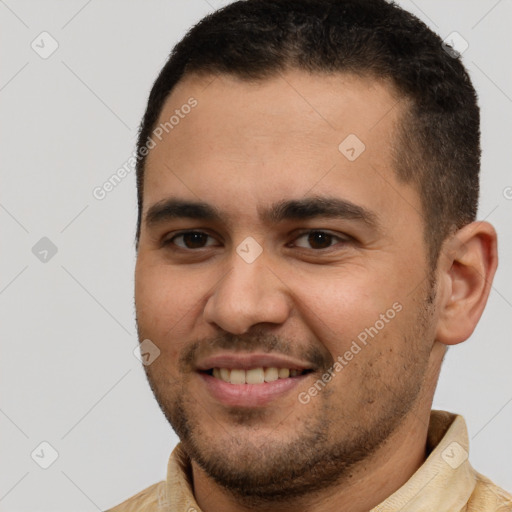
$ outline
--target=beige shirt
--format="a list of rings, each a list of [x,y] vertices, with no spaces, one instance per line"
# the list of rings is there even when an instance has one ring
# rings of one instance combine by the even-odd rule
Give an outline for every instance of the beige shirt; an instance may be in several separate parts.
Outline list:
[[[512,496],[475,471],[468,462],[468,436],[465,422],[462,416],[440,411],[432,411],[428,433],[427,448],[430,454],[424,463],[403,486],[369,512],[512,512]],[[202,512],[194,498],[191,482],[190,461],[179,443],[171,454],[168,465],[167,479],[151,486],[116,507],[107,512]]]

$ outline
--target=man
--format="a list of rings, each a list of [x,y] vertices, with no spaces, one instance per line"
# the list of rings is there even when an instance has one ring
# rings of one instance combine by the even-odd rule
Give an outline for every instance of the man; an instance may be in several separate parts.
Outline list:
[[[151,359],[144,368],[158,403],[181,441],[170,456],[167,478],[111,510],[118,512],[167,510],[179,512],[284,511],[398,511],[475,512],[512,510],[512,497],[470,467],[468,441],[463,417],[430,409],[446,348],[470,337],[484,309],[497,264],[496,233],[488,222],[475,222],[479,184],[479,111],[471,82],[459,59],[418,19],[385,0],[252,0],[237,2],[205,18],[177,45],[153,86],[139,136],[137,261],[135,297],[139,337]]]

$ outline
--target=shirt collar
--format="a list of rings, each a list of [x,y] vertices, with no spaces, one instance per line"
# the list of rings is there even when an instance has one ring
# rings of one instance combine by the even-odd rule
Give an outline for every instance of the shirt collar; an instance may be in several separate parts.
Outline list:
[[[395,512],[400,509],[409,512],[452,512],[464,509],[476,485],[475,473],[468,460],[469,443],[466,425],[462,416],[442,411],[432,411],[429,426],[427,442],[427,449],[430,453],[424,463],[405,484],[383,502],[369,512]]]

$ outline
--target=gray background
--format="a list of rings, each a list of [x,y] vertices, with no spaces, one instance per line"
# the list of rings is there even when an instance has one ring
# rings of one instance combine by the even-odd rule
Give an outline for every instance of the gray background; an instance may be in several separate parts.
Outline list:
[[[177,440],[153,399],[140,364],[132,352],[136,346],[133,300],[134,235],[136,212],[135,177],[131,174],[100,202],[91,193],[128,160],[134,148],[137,129],[151,85],[171,49],[193,23],[223,3],[210,0],[168,1],[40,1],[0,0],[0,48],[2,65],[0,79],[2,164],[0,193],[1,259],[0,286],[1,366],[0,431],[1,452],[0,511],[94,511],[110,507],[165,476],[167,457]],[[512,345],[510,339],[512,311],[511,240],[512,199],[511,152],[512,86],[510,61],[512,0],[435,1],[403,0],[400,4],[417,15],[444,37],[457,30],[470,45],[463,55],[480,96],[484,152],[480,218],[490,220],[499,231],[501,263],[485,314],[471,340],[449,351],[435,399],[435,407],[462,413],[468,422],[473,466],[504,487],[512,490]],[[52,41],[39,35],[46,30],[60,46],[45,60],[30,47],[33,40],[41,52],[50,50]],[[46,470],[37,465],[51,462],[51,449],[39,444],[45,440],[59,453],[56,461]],[[58,250],[53,256],[47,241],[38,242],[46,236]]]

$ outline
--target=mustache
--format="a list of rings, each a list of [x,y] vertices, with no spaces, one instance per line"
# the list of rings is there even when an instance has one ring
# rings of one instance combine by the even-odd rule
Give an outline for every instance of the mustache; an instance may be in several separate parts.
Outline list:
[[[202,357],[206,357],[219,351],[242,352],[260,352],[286,355],[298,358],[310,364],[312,368],[326,370],[334,364],[334,360],[331,354],[322,346],[310,343],[306,345],[302,342],[286,339],[271,333],[259,331],[240,335],[229,333],[224,333],[218,336],[202,338],[194,341],[183,350],[179,360],[180,371],[186,372],[194,369],[197,361]]]

